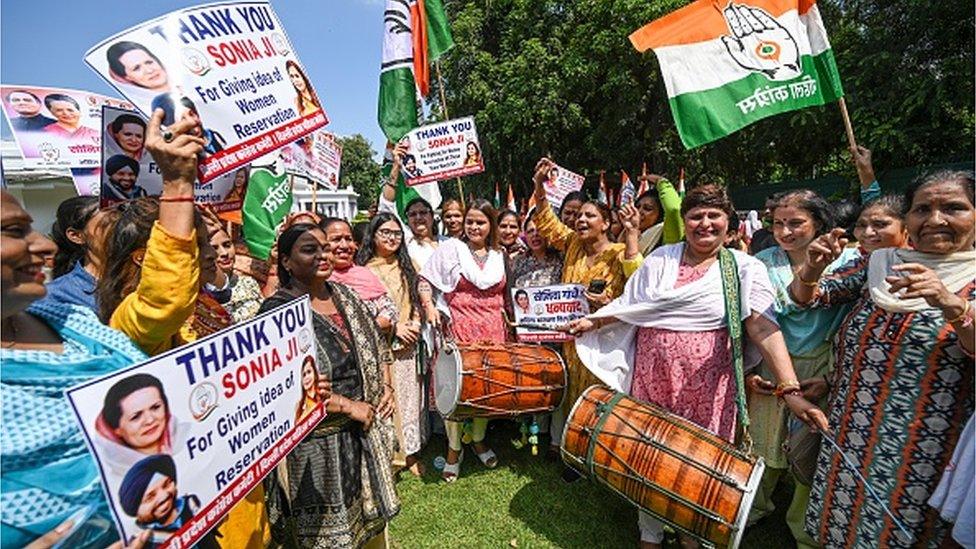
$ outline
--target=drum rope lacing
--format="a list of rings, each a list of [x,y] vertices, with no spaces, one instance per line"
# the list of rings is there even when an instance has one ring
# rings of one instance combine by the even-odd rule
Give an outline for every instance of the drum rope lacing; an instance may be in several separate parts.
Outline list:
[[[507,369],[519,373],[519,367],[541,364],[548,364],[548,361],[533,354],[523,353],[516,350],[509,350],[509,354],[515,361],[513,365],[494,365],[488,359],[488,353],[483,354],[481,361],[481,368],[476,370],[462,370],[462,376],[470,376],[474,379],[505,388],[506,390],[477,397],[464,401],[463,405],[497,414],[512,416],[535,413],[543,413],[551,411],[553,407],[547,406],[517,410],[512,410],[481,404],[482,401],[508,395],[533,392],[554,392],[558,390],[565,390],[565,385],[548,385],[536,387],[525,387],[499,381],[477,373],[491,369],[502,370]],[[473,344],[466,347],[466,350],[481,351],[493,351],[498,349],[493,345],[485,345]]]
[[[571,424],[588,435],[589,441],[587,456],[591,476],[596,477],[595,470],[596,468],[622,476],[628,480],[645,484],[646,478],[640,476],[636,469],[614,453],[612,448],[601,442],[593,435],[600,431],[611,414],[632,430],[640,434],[640,438],[620,434],[619,437],[645,443],[674,457],[685,457],[680,454],[664,446],[659,442],[644,435],[642,431],[613,411],[617,404],[625,394],[618,393],[606,403],[584,396],[583,398],[596,404],[598,415],[597,423],[591,428],[575,424]],[[647,483],[645,487],[659,492],[716,522],[730,528],[735,526],[714,512],[668,489]],[[593,453],[597,445],[626,468],[626,472],[618,471],[602,464],[597,464],[593,459]],[[715,479],[741,490],[746,490],[738,482],[724,474],[720,474],[695,461],[688,461],[689,464],[705,473],[715,474]],[[586,463],[571,455],[582,467],[586,467]],[[698,437],[711,443],[713,441]]]

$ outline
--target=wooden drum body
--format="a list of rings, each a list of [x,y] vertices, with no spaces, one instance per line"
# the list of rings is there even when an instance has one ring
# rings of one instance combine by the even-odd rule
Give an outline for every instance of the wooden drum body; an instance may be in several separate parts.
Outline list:
[[[563,460],[573,468],[605,485],[659,520],[711,546],[734,548],[738,546],[765,467],[762,459],[745,455],[728,442],[700,427],[652,404],[644,403],[601,386],[593,386],[586,390],[574,405],[567,419],[561,446]]]
[[[434,378],[436,407],[443,417],[457,420],[475,417],[510,417],[522,414],[551,412],[561,405],[567,383],[567,371],[557,351],[539,345],[484,343],[457,345],[449,342],[439,349],[435,365]]]

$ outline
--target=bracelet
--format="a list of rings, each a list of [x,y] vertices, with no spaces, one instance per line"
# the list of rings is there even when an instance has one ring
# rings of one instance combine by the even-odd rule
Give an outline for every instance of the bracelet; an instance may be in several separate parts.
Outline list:
[[[954,324],[962,320],[967,317],[971,308],[970,303],[967,299],[966,301],[962,313],[956,317],[946,320],[948,324]],[[968,323],[964,323],[965,326],[972,323],[971,318]]]
[[[798,381],[794,379],[795,380],[782,381],[777,384],[776,389],[777,391],[791,389],[793,388],[798,389],[801,387]]]
[[[194,202],[194,195],[180,195],[178,196],[160,196],[159,199],[160,202]]]
[[[779,399],[783,399],[787,396],[802,396],[802,393],[798,387],[793,387],[786,389],[777,389],[774,393]]]

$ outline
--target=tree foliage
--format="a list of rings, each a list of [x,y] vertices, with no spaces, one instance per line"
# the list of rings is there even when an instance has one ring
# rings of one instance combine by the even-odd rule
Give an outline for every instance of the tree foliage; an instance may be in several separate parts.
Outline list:
[[[456,45],[440,62],[451,117],[474,114],[486,160],[486,173],[465,178],[466,189],[483,196],[493,193],[494,182],[513,183],[519,196],[527,196],[532,165],[546,153],[566,167],[587,175],[591,188],[601,168],[614,180],[618,169],[639,173],[642,161],[653,171],[673,176],[684,166],[689,182],[718,181],[733,185],[748,185],[775,179],[814,177],[829,174],[854,175],[846,156],[847,145],[839,109],[835,104],[774,116],[712,144],[685,151],[677,134],[654,53],[638,54],[626,37],[639,27],[686,4],[685,0],[451,0],[446,1]],[[824,0],[818,2],[833,45],[858,142],[875,150],[875,163],[881,169],[972,158],[974,77],[973,3],[942,0]]]
[[[341,181],[343,185],[351,185],[358,196],[357,202],[360,209],[366,209],[376,200],[380,183],[380,165],[373,160],[374,153],[370,142],[360,134],[355,134],[347,137],[338,137],[339,142],[342,146]]]

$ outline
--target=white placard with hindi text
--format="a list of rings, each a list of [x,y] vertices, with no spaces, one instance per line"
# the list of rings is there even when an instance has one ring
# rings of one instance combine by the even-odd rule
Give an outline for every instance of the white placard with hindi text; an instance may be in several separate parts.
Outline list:
[[[547,342],[570,341],[572,337],[565,333],[546,328],[555,328],[587,315],[589,311],[589,305],[584,293],[584,286],[575,284],[563,284],[540,287],[512,288],[512,301],[517,324],[535,325],[531,327],[517,327],[516,332],[518,340],[522,342]]]

